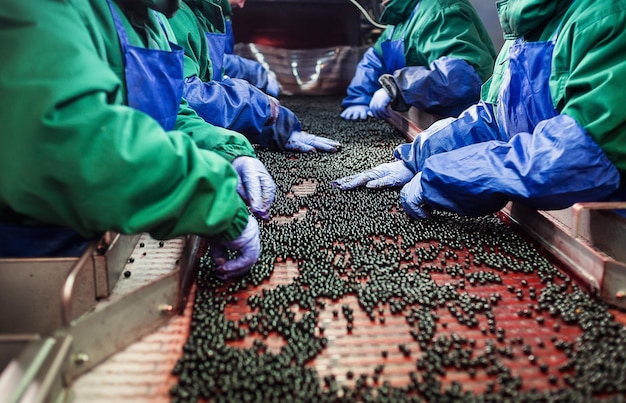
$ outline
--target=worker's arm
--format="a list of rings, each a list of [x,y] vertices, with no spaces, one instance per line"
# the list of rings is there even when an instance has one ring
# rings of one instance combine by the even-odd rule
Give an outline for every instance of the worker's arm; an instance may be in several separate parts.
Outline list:
[[[445,56],[436,60],[428,66],[410,66],[397,70],[392,74],[386,74],[380,77],[379,81],[391,99],[390,104],[393,109],[404,113],[410,106],[443,117],[456,117],[465,109],[479,100],[482,82],[474,68],[464,60]]]
[[[384,68],[383,62],[372,46],[364,54],[357,66],[355,73],[347,90],[347,95],[342,102],[342,107],[346,108],[357,105],[369,105],[374,92],[380,88],[378,81],[379,77],[386,72]]]
[[[577,202],[604,200],[619,187],[620,177],[618,170],[608,159],[603,151],[574,119],[566,115],[558,115],[553,118],[540,122],[532,133],[518,133],[507,141],[495,140],[478,143],[447,152],[433,155],[425,160],[419,183],[409,183],[404,191],[404,202],[413,204],[426,203],[435,208],[445,209],[465,215],[481,215],[497,211],[508,201],[518,201],[538,209],[559,209],[568,207]]]
[[[448,152],[472,144],[497,139],[504,139],[496,123],[492,105],[481,102],[464,111],[458,118],[443,119],[432,124],[429,128],[418,134],[412,142],[398,146],[394,152],[395,157],[403,161],[415,174],[423,169],[424,161],[433,155]]]
[[[237,78],[245,80],[257,88],[274,97],[278,97],[280,93],[280,86],[274,73],[269,71],[256,61],[244,58],[238,55],[230,54],[224,54],[224,74],[229,77],[233,78]]]
[[[90,36],[75,10],[65,3],[49,2],[34,4],[30,2],[12,2],[10,6],[0,5],[0,49],[4,57],[1,65],[0,118],[0,209],[44,223],[69,226],[85,236],[93,236],[107,230],[129,233],[148,232],[158,238],[169,238],[185,234],[195,234],[233,239],[239,236],[248,221],[248,210],[236,191],[238,177],[230,163],[215,152],[199,149],[193,137],[209,137],[212,133],[232,140],[225,142],[251,150],[243,136],[204,124],[192,135],[179,131],[166,132],[148,115],[123,105],[120,93],[123,84],[94,49]]]

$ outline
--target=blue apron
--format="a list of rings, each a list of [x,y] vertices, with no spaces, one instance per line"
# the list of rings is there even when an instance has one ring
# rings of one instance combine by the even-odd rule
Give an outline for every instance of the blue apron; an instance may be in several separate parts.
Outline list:
[[[413,10],[409,18],[405,23],[402,37],[397,40],[391,40],[392,37],[395,30],[395,26],[391,27],[388,32],[387,38],[381,43],[381,48],[383,55],[383,59],[388,73],[392,73],[397,70],[406,67],[405,48],[405,31],[410,23],[416,15],[421,3],[421,0]]]
[[[107,0],[110,7],[123,52],[128,103],[129,106],[147,113],[159,122],[166,131],[174,128],[183,91],[183,57],[184,51],[180,46],[170,43],[173,51],[153,50],[131,46],[119,16],[110,0]],[[29,226],[5,222],[0,222],[0,257],[70,257],[79,256],[92,240],[83,237],[70,228],[55,226]]]
[[[205,34],[207,41],[212,69],[211,74],[211,80],[221,81],[223,78],[223,64],[226,46],[228,38],[228,34],[224,33],[218,33],[206,32]]]
[[[79,257],[93,239],[86,239],[70,228],[55,226],[29,226],[4,222],[0,222],[0,258],[22,258],[45,257]]]
[[[509,66],[505,73],[498,97],[497,108],[497,119],[500,129],[509,138],[513,135],[522,132],[532,133],[539,122],[554,117],[559,113],[553,106],[549,83],[551,72],[552,55],[560,27],[549,41],[526,43],[523,38],[517,39],[509,49]]]
[[[232,26],[232,21],[230,20],[226,20],[225,23],[225,32],[227,37],[225,49],[225,53],[228,54],[233,54],[234,50],[234,34]]]
[[[156,49],[149,49],[130,45],[126,31],[123,26],[120,16],[113,6],[111,0],[107,0],[110,7],[122,49],[126,84],[128,105],[133,108],[140,110],[148,114],[158,121],[165,130],[170,130],[174,129],[183,90],[184,78],[183,65],[184,49],[178,45],[170,42],[171,51]]]

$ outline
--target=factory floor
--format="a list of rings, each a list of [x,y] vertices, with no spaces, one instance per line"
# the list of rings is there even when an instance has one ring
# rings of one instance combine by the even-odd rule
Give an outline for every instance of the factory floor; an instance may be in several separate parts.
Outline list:
[[[279,185],[271,221],[261,224],[263,256],[247,278],[224,285],[213,279],[210,258],[201,259],[197,280],[183,315],[174,317],[162,328],[125,349],[77,380],[71,388],[75,402],[264,401],[581,401],[623,401],[626,388],[626,314],[595,299],[567,273],[500,216],[465,218],[436,211],[427,222],[412,221],[400,209],[397,190],[386,191],[358,190],[345,193],[331,187],[330,180],[390,161],[394,146],[403,142],[401,134],[383,121],[347,122],[339,119],[341,97],[286,97],[280,100],[301,118],[304,130],[340,140],[345,145],[339,154],[294,154],[259,150],[258,154]]]

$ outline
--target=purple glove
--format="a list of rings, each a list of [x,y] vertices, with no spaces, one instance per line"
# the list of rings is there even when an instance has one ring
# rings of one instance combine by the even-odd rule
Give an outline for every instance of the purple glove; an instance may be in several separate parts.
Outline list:
[[[264,220],[269,220],[269,210],[275,198],[276,192],[276,186],[273,179],[263,164],[256,158],[245,156],[241,156],[236,158],[232,161],[232,165],[239,177],[239,182],[237,186],[237,192],[250,207],[252,213]]]
[[[414,177],[414,173],[410,169],[406,167],[403,161],[397,161],[389,163],[385,163],[364,172],[357,174],[341,178],[331,182],[333,187],[338,187],[343,190],[353,189],[364,185],[369,188],[380,188],[401,186],[407,183]]]
[[[381,88],[375,92],[369,104],[369,108],[373,117],[380,119],[387,119],[390,115],[387,110],[387,106],[391,103],[391,99],[386,90]]]
[[[312,152],[314,153],[318,151],[333,153],[337,152],[341,145],[339,142],[323,137],[314,135],[304,132],[299,132],[297,131],[292,133],[288,141],[285,145],[285,149],[290,151],[307,153],[308,152]]]
[[[214,241],[210,242],[210,255],[216,266],[215,274],[217,278],[223,281],[234,279],[246,275],[259,258],[261,249],[260,234],[258,223],[253,216],[249,216],[248,223],[239,237],[231,241]],[[237,258],[230,260],[228,251],[233,251],[237,253]]]
[[[430,215],[428,208],[423,201],[421,181],[422,172],[419,172],[414,178],[401,189],[400,197],[401,203],[405,211],[412,217],[418,219],[427,219]]]
[[[366,120],[371,114],[370,109],[369,111],[369,106],[365,105],[354,105],[346,108],[340,115],[342,119],[349,120]]]

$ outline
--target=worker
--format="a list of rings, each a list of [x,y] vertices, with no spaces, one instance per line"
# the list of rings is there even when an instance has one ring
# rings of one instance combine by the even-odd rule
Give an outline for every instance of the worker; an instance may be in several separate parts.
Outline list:
[[[250,141],[270,149],[300,152],[335,152],[339,150],[340,143],[324,137],[314,135],[303,131],[301,123],[294,113],[280,104],[277,99],[263,92],[244,80],[222,76],[221,69],[214,68],[222,59],[223,53],[215,54],[215,49],[221,49],[223,44],[224,19],[219,6],[207,0],[184,0],[179,11],[169,20],[178,42],[185,50],[184,73],[186,78],[183,95],[195,111],[209,123],[237,131],[247,136]]]
[[[232,24],[233,8],[243,8],[245,4],[246,0],[214,0],[216,4],[220,6],[223,13],[225,26],[223,38],[224,38],[224,56],[223,65],[225,74],[230,77],[244,79],[271,96],[276,97],[280,96],[280,85],[274,72],[269,69],[269,66],[264,66],[257,61],[234,54],[234,34]]]
[[[384,9],[380,17],[381,22],[388,25],[373,46],[367,49],[357,66],[355,74],[347,90],[347,96],[343,99],[341,117],[347,120],[363,120],[371,116],[381,119],[389,118],[389,108],[403,113],[413,107],[439,117],[455,117],[466,108],[480,100],[480,87],[492,74],[496,51],[485,26],[468,0],[382,0]]]
[[[485,84],[481,102],[467,109],[457,118],[446,119],[417,135],[412,143],[399,146],[395,152],[396,161],[384,164],[362,173],[334,181],[339,188],[403,186],[400,195],[402,206],[414,218],[427,218],[431,209],[442,209],[470,216],[482,215],[498,211],[509,201],[516,201],[541,210],[566,208],[577,202],[613,200],[625,189],[620,184],[621,175],[626,171],[626,111],[622,106],[626,84],[626,31],[618,27],[626,18],[626,0],[615,0],[610,7],[593,0],[510,0],[499,2],[498,13],[506,40],[495,65],[493,77]]]
[[[165,32],[167,19],[152,12],[145,3],[132,0],[73,0],[66,2],[37,2],[9,0],[0,3],[0,36],[3,61],[0,65],[0,199],[0,257],[75,256],[85,249],[85,244],[110,230],[126,234],[147,233],[158,239],[169,239],[183,235],[194,234],[209,238],[218,278],[228,279],[244,275],[258,259],[260,252],[259,225],[244,202],[245,197],[254,213],[266,218],[275,193],[275,184],[244,135],[207,124],[182,99],[182,49],[168,42]],[[151,9],[171,14],[178,8],[177,1],[149,2]],[[229,251],[237,253],[230,259]]]

